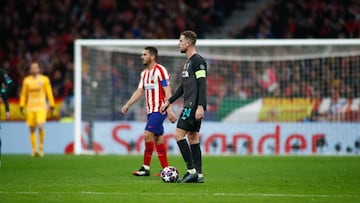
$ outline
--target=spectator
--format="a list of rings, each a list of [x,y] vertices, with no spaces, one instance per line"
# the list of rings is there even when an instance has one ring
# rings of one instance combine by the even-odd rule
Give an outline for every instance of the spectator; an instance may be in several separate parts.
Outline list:
[[[329,107],[327,114],[327,118],[328,120],[333,122],[340,121],[344,120],[344,116],[347,108],[348,103],[345,99],[341,99],[339,93],[339,91],[335,89],[332,89],[331,92],[332,95]]]
[[[359,2],[355,0],[329,1],[319,0],[315,1],[311,0],[291,1],[281,0],[274,1],[258,13],[244,28],[240,30],[233,36],[243,38],[346,38],[358,38],[360,34]]]
[[[167,0],[135,1],[125,0],[120,2],[113,0],[79,1],[69,0],[63,2],[51,1],[38,1],[5,0],[0,2],[0,50],[0,64],[8,69],[12,77],[17,79],[19,85],[31,61],[41,61],[41,66],[48,67],[44,71],[56,85],[57,95],[67,96],[69,85],[65,88],[64,79],[74,74],[70,71],[66,71],[62,68],[73,59],[73,41],[77,38],[178,38],[177,33],[186,28],[190,28],[196,31],[200,37],[204,35],[206,31],[221,24],[222,20],[220,16],[226,12],[231,13],[235,8],[231,5],[218,0],[203,0],[196,3],[188,0],[165,1]]]
[[[39,61],[44,68],[43,72],[51,78],[56,96],[66,98],[66,103],[71,106],[73,91],[73,48],[74,40],[78,38],[150,39],[165,38],[178,38],[177,34],[186,28],[193,29],[202,37],[208,32],[223,24],[225,18],[229,16],[233,10],[242,6],[243,2],[213,0],[204,0],[196,1],[184,0],[166,1],[124,0],[120,2],[115,0],[100,0],[88,1],[84,0],[48,1],[34,0],[30,1],[12,0],[0,1],[0,65],[15,79],[19,89],[23,78],[27,73],[29,65],[32,61]],[[360,60],[358,55],[349,57],[317,58],[308,61],[302,60],[281,61],[274,59],[270,62],[229,61],[220,66],[214,62],[209,73],[219,73],[219,75],[210,75],[208,79],[216,82],[209,82],[209,90],[215,99],[214,103],[218,104],[223,97],[259,98],[264,96],[289,97],[300,96],[313,97],[315,93],[323,97],[332,97],[331,89],[338,89],[339,96],[355,98],[360,96]],[[252,18],[247,26],[238,28],[234,36],[236,38],[360,38],[360,3],[355,0],[333,0],[329,1],[317,0],[304,0],[296,1],[276,0],[261,10]],[[136,64],[131,60],[119,56],[119,60],[123,67],[108,67],[119,79],[112,78],[116,86],[118,95],[127,95],[130,90],[126,87],[133,87],[133,77],[137,75]],[[89,64],[84,64],[84,82],[91,82],[86,74],[89,70]],[[84,85],[84,99],[88,94],[89,88]],[[87,56],[86,49],[83,57],[92,57]],[[121,69],[117,73],[114,68]],[[18,97],[15,93],[10,97]],[[259,54],[263,52],[270,52],[264,49]]]

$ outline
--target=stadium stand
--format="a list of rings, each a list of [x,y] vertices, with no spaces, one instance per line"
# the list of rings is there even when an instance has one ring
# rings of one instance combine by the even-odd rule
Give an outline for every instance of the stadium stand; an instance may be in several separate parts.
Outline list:
[[[55,97],[71,97],[73,84],[73,43],[75,38],[147,38],[151,39],[164,38],[177,38],[178,33],[186,28],[196,30],[200,37],[209,29],[221,25],[226,15],[230,15],[235,8],[233,3],[228,4],[218,0],[203,0],[194,2],[189,0],[169,1],[164,0],[150,1],[141,0],[135,1],[126,0],[122,1],[108,0],[102,0],[88,1],[84,0],[76,1],[69,0],[63,1],[55,1],[35,0],[31,1],[11,0],[6,0],[0,2],[0,49],[0,65],[15,79],[18,86],[18,91],[10,97],[18,97],[22,80],[26,73],[30,62],[35,60],[40,62],[43,68],[43,72],[50,77],[53,85]]]
[[[238,28],[237,32],[235,31],[232,37],[237,38],[360,38],[360,5],[359,1],[353,0],[303,0],[297,1],[275,0],[259,11],[257,13],[252,19],[248,25]]]
[[[120,38],[129,39],[138,38],[146,39],[177,38],[179,31],[186,29],[193,29],[202,37],[215,28],[220,29],[226,20],[235,10],[246,9],[244,1],[203,0],[199,1],[183,0],[170,1],[162,0],[140,0],[134,1],[96,0],[92,1],[82,0],[75,1],[71,0],[59,1],[34,0],[30,1],[14,0],[5,0],[0,2],[0,65],[7,70],[10,76],[16,80],[19,90],[21,86],[21,82],[26,73],[29,63],[35,60],[40,61],[44,71],[51,79],[55,96],[66,98],[71,103],[73,92],[73,43],[76,38]],[[322,96],[326,97],[331,96],[332,91],[337,91],[342,97],[360,97],[359,59],[354,57],[336,59],[347,68],[334,67],[327,61],[315,59],[304,64],[294,61],[271,64],[275,68],[268,73],[276,77],[280,86],[269,93],[265,84],[258,80],[258,76],[263,74],[264,69],[260,68],[254,69],[238,68],[257,65],[248,63],[240,64],[233,64],[231,69],[223,72],[217,76],[209,76],[209,92],[211,96],[219,92],[224,92],[220,95],[215,95],[216,99],[229,98],[236,96],[243,98],[256,98],[265,96],[292,97],[298,96],[305,97]],[[274,0],[253,16],[248,25],[236,28],[228,35],[232,38],[360,38],[360,2],[355,0],[304,0],[296,1]],[[212,85],[220,82],[227,81],[221,86]],[[322,75],[321,80],[315,79],[315,75]],[[17,97],[19,91],[10,96]],[[304,82],[305,77],[309,79]]]

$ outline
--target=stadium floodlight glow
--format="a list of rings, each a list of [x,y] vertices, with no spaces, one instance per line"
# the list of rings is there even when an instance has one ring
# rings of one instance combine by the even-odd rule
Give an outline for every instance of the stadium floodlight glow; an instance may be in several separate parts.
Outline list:
[[[82,136],[84,127],[85,119],[89,119],[95,113],[91,106],[94,103],[106,104],[105,99],[112,98],[112,90],[110,84],[101,84],[106,80],[101,78],[97,80],[93,79],[99,76],[94,73],[104,72],[109,70],[98,70],[93,68],[103,67],[101,65],[112,67],[116,61],[113,57],[115,52],[121,54],[120,59],[126,58],[127,62],[134,63],[139,60],[140,53],[145,46],[154,46],[158,48],[160,57],[167,57],[165,63],[169,68],[179,67],[184,61],[185,56],[178,51],[178,39],[147,40],[109,39],[76,39],[74,49],[74,81],[75,85],[74,90],[74,154],[81,154],[85,152],[84,143]],[[197,42],[197,51],[205,58],[209,61],[210,69],[213,62],[229,68],[228,62],[241,61],[250,61],[263,62],[293,60],[302,60],[348,56],[360,56],[360,39],[290,39],[242,40],[220,39],[199,39]],[[115,97],[110,103],[99,110],[99,116],[93,119],[108,119],[106,114],[118,108],[115,103],[118,102]],[[87,71],[93,76],[83,75]],[[85,59],[86,52],[91,52]],[[96,91],[92,91],[88,88],[96,89]],[[116,120],[116,116],[110,118]],[[94,99],[99,96],[101,99]],[[115,77],[110,73],[110,77]],[[86,98],[83,97],[87,93]],[[91,100],[92,104],[88,104]]]

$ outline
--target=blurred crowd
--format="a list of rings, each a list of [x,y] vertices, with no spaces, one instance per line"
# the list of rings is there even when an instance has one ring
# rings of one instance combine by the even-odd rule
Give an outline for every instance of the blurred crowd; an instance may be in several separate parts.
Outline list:
[[[191,29],[197,32],[200,38],[204,37],[206,33],[222,25],[224,21],[235,9],[243,9],[245,1],[200,0],[199,1],[183,0],[168,1],[164,0],[68,0],[58,1],[36,0],[2,0],[0,4],[0,66],[5,69],[18,85],[18,91],[10,96],[17,97],[21,86],[22,79],[26,75],[31,61],[39,61],[45,74],[50,77],[53,87],[55,97],[62,98],[71,98],[73,94],[73,47],[74,39],[82,38],[145,39],[177,38],[180,31],[187,29]],[[209,76],[209,94],[215,98],[222,98],[226,96],[237,96],[244,98],[267,96],[289,97],[302,96],[310,97],[319,96],[330,96],[333,90],[345,97],[359,97],[360,88],[359,81],[359,56],[337,58],[335,63],[325,59],[315,59],[304,62],[298,61],[291,61],[275,62],[267,65],[254,62],[247,62],[228,64],[228,68],[219,67],[221,74]],[[301,0],[297,1],[273,0],[267,7],[261,10],[251,18],[249,24],[234,31],[231,38],[360,38],[360,1],[354,0]]]
[[[232,37],[237,38],[360,38],[360,1],[356,0],[299,0],[295,1],[283,0],[273,0],[268,6],[261,10],[252,18],[248,25],[239,28],[234,32]]]
[[[260,98],[303,98],[315,102],[311,115],[306,121],[332,121],[336,122],[343,121],[360,122],[360,105],[359,101],[360,93],[360,56],[345,56],[343,57],[318,58],[303,60],[276,61],[266,62],[244,61],[240,62],[232,61],[212,61],[211,66],[211,70],[208,74],[207,80],[208,102],[209,106],[208,111],[217,113],[223,111],[225,107],[221,105],[224,100],[231,100],[239,103]]]
[[[73,71],[73,43],[76,38],[123,38],[127,39],[140,38],[156,39],[161,38],[177,38],[179,32],[185,29],[192,29],[197,31],[200,37],[208,30],[213,27],[221,25],[226,14],[230,14],[234,7],[221,1],[213,0],[190,1],[182,0],[171,1],[159,0],[138,0],[134,1],[128,0],[119,1],[111,0],[73,0],[58,1],[36,0],[27,1],[17,0],[0,1],[0,58],[1,66],[7,70],[11,76],[17,80],[17,84],[21,84],[22,79],[27,72],[27,68],[30,62],[36,60],[40,62],[44,73],[49,75],[53,84],[56,96],[65,96],[71,93],[71,83]]]
[[[319,58],[304,60],[279,61],[265,62],[246,61],[242,62],[232,62],[217,64],[212,65],[213,69],[209,74],[208,80],[209,86],[208,91],[208,95],[213,95],[221,98],[225,96],[244,99],[251,98],[258,98],[266,96],[275,97],[286,97],[290,98],[301,97],[307,98],[330,97],[335,93],[344,98],[351,98],[360,97],[360,56],[350,56],[352,57]]]
[[[62,1],[32,0],[28,1],[18,0],[2,0],[0,4],[0,66],[6,70],[11,77],[15,79],[19,89],[10,97],[18,97],[21,86],[22,80],[27,73],[30,62],[39,61],[42,68],[42,72],[50,77],[53,87],[55,97],[71,97],[73,93],[73,47],[74,39],[81,38],[95,38],[134,39],[147,38],[151,39],[166,38],[178,38],[179,32],[188,29],[193,29],[202,37],[209,30],[222,24],[226,16],[231,15],[237,3],[228,3],[218,0],[202,0],[198,1],[184,0],[176,0],[172,1],[160,0],[66,0]]]

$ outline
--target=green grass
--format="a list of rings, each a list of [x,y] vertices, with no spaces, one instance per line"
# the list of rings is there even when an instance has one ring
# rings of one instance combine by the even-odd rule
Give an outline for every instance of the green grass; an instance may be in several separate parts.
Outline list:
[[[108,202],[150,202],[154,203],[167,202],[301,202],[360,202],[360,157],[348,156],[343,157],[329,156],[203,156],[205,184],[186,184],[164,183],[157,177],[133,177],[130,173],[141,165],[142,156],[80,156],[48,155],[43,158],[33,158],[23,155],[3,155],[0,171],[0,202]],[[182,175],[186,169],[181,156],[169,156],[170,163],[177,167]],[[152,173],[158,172],[160,168],[156,156],[153,156]]]

